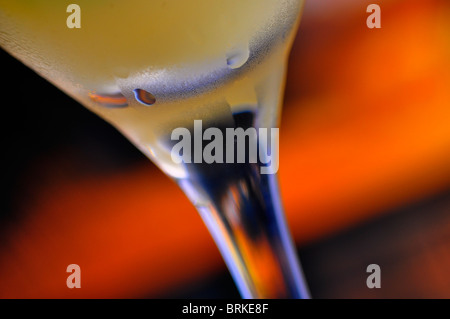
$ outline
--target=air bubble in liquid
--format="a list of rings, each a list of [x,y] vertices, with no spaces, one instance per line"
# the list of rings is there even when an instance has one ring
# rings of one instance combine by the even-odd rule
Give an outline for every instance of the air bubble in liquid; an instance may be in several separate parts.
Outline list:
[[[156,99],[153,94],[150,93],[142,89],[136,89],[134,90],[133,90],[136,100],[143,104],[147,106],[150,106],[156,103]]]

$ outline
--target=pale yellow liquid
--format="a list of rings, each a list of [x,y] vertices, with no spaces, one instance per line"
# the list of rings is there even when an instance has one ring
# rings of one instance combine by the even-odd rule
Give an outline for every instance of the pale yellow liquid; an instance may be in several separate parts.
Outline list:
[[[81,84],[94,84],[98,86],[99,82],[110,81],[115,76],[125,76],[130,72],[150,68],[159,69],[187,63],[202,63],[213,60],[224,54],[235,46],[253,39],[257,33],[268,32],[277,23],[276,19],[283,19],[281,11],[298,10],[296,1],[276,0],[88,0],[75,1],[81,8],[81,28],[76,30],[67,28],[66,19],[70,13],[66,13],[66,7],[71,2],[44,0],[0,0],[0,27],[2,31],[1,44],[26,60],[40,61],[53,71],[65,74]]]

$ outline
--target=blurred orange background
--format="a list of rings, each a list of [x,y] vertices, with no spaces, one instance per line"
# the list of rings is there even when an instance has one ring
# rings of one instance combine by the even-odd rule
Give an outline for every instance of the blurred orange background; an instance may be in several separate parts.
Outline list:
[[[297,244],[301,248],[325,240],[392,212],[440,194],[447,194],[450,189],[450,2],[446,0],[335,1],[331,0],[313,0],[307,2],[297,38],[291,55],[281,130],[280,182],[286,213]],[[224,263],[199,216],[177,186],[147,161],[141,160],[129,166],[106,173],[94,170],[85,171],[74,150],[67,147],[39,157],[25,173],[26,196],[18,197],[15,206],[21,217],[0,227],[0,298],[110,298],[161,297],[226,271]],[[407,270],[412,272],[409,289],[424,290],[424,294],[408,294],[397,287],[394,293],[370,295],[339,283],[343,290],[317,296],[334,297],[450,297],[450,281],[443,269],[450,264],[450,204],[443,208],[439,229],[448,240],[422,269],[420,262]],[[369,3],[379,3],[382,11],[382,29],[367,29],[366,9]],[[73,262],[81,266],[82,289],[67,289],[65,268]],[[376,240],[388,250],[390,243],[381,237]],[[361,280],[365,282],[364,271],[361,267]]]

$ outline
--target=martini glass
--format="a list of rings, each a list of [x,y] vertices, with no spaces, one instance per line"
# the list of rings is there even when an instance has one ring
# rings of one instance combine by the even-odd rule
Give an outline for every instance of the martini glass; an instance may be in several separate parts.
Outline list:
[[[235,161],[227,162],[181,161],[172,153],[177,142],[172,134],[180,127],[195,135],[198,129],[195,124],[201,122],[200,135],[210,128],[223,133],[229,128],[247,130],[251,128],[270,130],[278,126],[288,56],[303,6],[303,0],[126,0],[78,0],[76,7],[54,0],[26,0],[20,1],[0,0],[0,46],[59,88],[113,125],[164,172],[178,184],[197,209],[215,241],[243,298],[305,298],[309,296],[282,208],[277,181],[278,135],[271,135],[269,143],[262,143],[261,136],[252,136],[259,149],[259,160],[251,161],[250,136],[245,144],[233,139],[221,152]],[[192,136],[193,153],[202,154],[205,144],[198,149]],[[244,151],[244,160],[235,154]]]

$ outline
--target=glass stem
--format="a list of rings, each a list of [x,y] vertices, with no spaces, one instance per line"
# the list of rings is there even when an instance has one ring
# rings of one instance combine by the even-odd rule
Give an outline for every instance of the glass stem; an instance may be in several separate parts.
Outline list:
[[[284,215],[280,199],[277,178],[275,174],[259,174],[259,164],[222,164],[229,168],[216,170],[215,173],[203,175],[203,180],[180,184],[188,196],[193,193],[192,186],[196,185],[195,192],[199,192],[199,185],[202,191],[206,192],[210,200],[206,203],[194,202],[200,214],[216,243],[230,271],[243,298],[309,298],[309,294]]]

